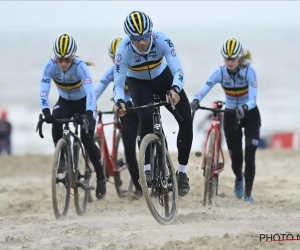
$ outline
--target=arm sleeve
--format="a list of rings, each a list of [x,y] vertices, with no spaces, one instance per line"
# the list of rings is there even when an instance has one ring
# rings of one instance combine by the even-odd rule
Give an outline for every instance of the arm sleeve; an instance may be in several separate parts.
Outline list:
[[[248,110],[249,110],[253,109],[256,105],[257,89],[257,78],[255,69],[253,67],[249,66],[248,71],[247,77],[248,87],[248,100],[246,104],[248,106]]]
[[[194,99],[198,99],[200,102],[205,96],[212,88],[216,83],[220,83],[222,80],[222,73],[221,68],[218,68],[215,72],[211,74],[211,75],[208,79],[206,83],[201,89],[194,97]]]
[[[178,56],[174,45],[170,39],[169,37],[164,34],[161,38],[161,45],[163,49],[165,58],[172,73],[174,78],[173,77],[173,82],[172,86],[178,86],[181,91],[185,83],[185,79],[184,74],[181,63]]]
[[[51,59],[45,63],[43,69],[43,71],[40,84],[40,106],[41,110],[46,109],[50,109],[50,106],[48,98],[49,92],[50,91],[51,79],[53,75],[54,69],[54,63],[52,59]]]
[[[128,71],[128,65],[126,57],[126,52],[125,50],[127,46],[123,44],[123,41],[121,41],[117,48],[115,60],[114,75],[114,91],[113,89],[114,95],[114,100],[116,103],[119,99],[124,100],[125,96],[124,91],[125,84],[127,71]]]
[[[92,79],[88,68],[86,64],[83,61],[79,63],[78,68],[76,72],[78,78],[80,78],[84,89],[86,94],[86,111],[90,110],[93,111],[95,110],[96,105],[96,101],[94,89]]]
[[[101,79],[95,89],[96,100],[100,97],[109,84],[109,83],[113,81],[114,67],[115,66],[113,66],[104,73]]]

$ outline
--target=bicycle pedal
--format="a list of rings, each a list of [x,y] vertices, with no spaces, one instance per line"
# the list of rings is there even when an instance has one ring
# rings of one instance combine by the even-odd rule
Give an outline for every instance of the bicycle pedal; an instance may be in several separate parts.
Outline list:
[[[95,190],[95,187],[91,186],[86,189],[88,190]]]

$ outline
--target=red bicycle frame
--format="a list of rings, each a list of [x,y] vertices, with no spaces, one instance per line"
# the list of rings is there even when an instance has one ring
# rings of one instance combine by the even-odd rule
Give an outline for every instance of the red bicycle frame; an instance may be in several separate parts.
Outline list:
[[[115,176],[115,172],[120,172],[127,168],[126,164],[117,170],[116,166],[116,159],[117,155],[116,148],[117,131],[120,130],[120,126],[118,121],[116,120],[112,122],[104,123],[102,121],[102,114],[113,114],[115,113],[111,111],[107,112],[103,112],[99,111],[98,113],[99,119],[97,123],[96,130],[96,134],[97,132],[100,136],[101,140],[101,151],[100,153],[102,158],[105,162],[107,173],[111,176]],[[104,129],[104,127],[109,125],[113,125],[113,135],[112,146],[111,154],[110,156],[108,146],[107,144]]]
[[[215,132],[215,139],[213,157],[213,161],[212,178],[215,178],[217,174],[219,174],[224,169],[225,161],[223,151],[221,145],[221,141],[220,122],[220,111],[214,112],[214,114],[211,120],[211,122],[210,129],[208,130],[205,142],[204,151],[201,169],[204,169],[205,165],[206,157],[206,152],[208,141],[210,135],[212,130],[216,131]],[[221,152],[222,160],[222,167],[217,166],[219,159],[219,154],[216,154],[217,151]],[[219,109],[222,108],[222,104],[217,103]]]

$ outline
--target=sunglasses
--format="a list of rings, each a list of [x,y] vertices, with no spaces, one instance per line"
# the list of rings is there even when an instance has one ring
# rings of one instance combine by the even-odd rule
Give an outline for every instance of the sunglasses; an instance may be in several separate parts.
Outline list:
[[[73,57],[67,58],[62,58],[56,57],[56,61],[59,63],[66,62],[66,63],[70,63],[72,61]]]
[[[133,41],[138,42],[142,40],[144,41],[150,38],[151,34],[151,32],[150,32],[146,34],[141,36],[136,37],[132,36],[131,38]]]

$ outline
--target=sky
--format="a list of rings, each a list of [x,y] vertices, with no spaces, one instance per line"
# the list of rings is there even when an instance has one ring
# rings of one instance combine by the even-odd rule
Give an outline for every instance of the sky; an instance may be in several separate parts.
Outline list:
[[[119,27],[123,30],[123,22],[127,14],[134,10],[138,10],[146,12],[151,18],[155,27],[160,27],[172,25],[176,26],[187,25],[191,26],[208,25],[222,25],[222,23],[264,25],[278,23],[278,25],[285,24],[300,24],[300,18],[299,12],[300,8],[300,1],[0,1],[0,29],[15,29],[24,28],[31,29],[37,28],[42,29],[51,28],[86,27],[91,28],[95,27],[102,28]]]

